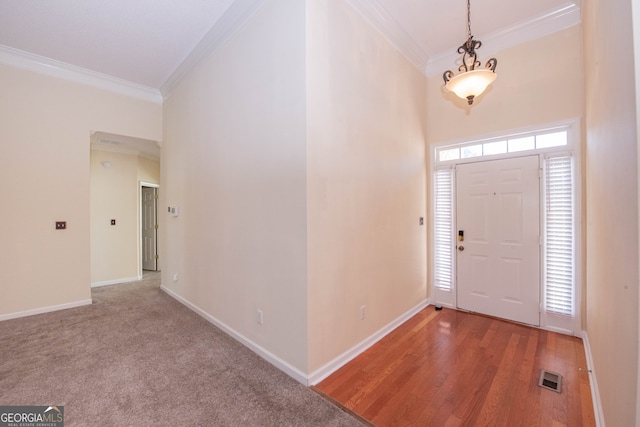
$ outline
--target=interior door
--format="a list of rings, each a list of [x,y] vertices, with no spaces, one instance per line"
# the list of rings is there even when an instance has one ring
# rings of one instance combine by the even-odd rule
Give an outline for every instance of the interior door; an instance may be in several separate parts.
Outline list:
[[[462,309],[538,326],[540,322],[540,197],[539,160],[538,155],[458,165],[456,172],[456,218],[458,231],[457,254],[457,306]]]
[[[142,266],[143,270],[148,270],[157,271],[157,188],[142,186]]]

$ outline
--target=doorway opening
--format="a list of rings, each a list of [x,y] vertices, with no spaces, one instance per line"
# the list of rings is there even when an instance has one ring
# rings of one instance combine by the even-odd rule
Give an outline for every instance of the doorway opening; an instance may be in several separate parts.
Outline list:
[[[95,131],[90,134],[90,227],[91,287],[136,281],[142,278],[143,271],[142,220],[142,184],[153,189],[157,193],[160,182],[160,142],[104,132]],[[154,254],[157,256],[158,236],[156,228],[155,233]],[[154,266],[147,266],[159,270],[158,261]]]

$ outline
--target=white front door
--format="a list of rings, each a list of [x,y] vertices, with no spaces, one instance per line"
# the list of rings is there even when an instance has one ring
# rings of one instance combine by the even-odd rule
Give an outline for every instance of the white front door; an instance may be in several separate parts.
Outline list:
[[[457,251],[457,306],[462,309],[538,326],[540,322],[540,219],[539,161],[538,156],[523,157],[458,165],[456,173],[456,221],[458,234]]]
[[[142,269],[156,271],[157,269],[157,212],[157,189],[153,187],[142,187]]]

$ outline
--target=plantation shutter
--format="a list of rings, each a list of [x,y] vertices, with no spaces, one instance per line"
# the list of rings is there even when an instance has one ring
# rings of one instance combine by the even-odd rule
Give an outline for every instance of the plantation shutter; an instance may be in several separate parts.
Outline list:
[[[572,159],[571,155],[559,156],[546,159],[546,197],[545,274],[546,286],[545,307],[547,312],[566,315],[574,315],[574,228],[574,210],[572,168]]]
[[[434,199],[435,209],[434,216],[434,283],[436,287],[443,289],[452,290],[453,286],[453,170],[449,168],[436,170],[434,180]]]

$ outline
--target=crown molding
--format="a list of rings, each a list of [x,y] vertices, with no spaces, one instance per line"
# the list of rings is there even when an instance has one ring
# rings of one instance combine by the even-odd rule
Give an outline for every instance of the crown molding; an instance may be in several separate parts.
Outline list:
[[[159,90],[141,85],[59,61],[3,45],[0,45],[0,63],[21,69],[77,83],[94,87],[127,96],[155,103],[162,104],[162,97]]]
[[[581,14],[580,7],[576,5],[569,5],[507,28],[478,38],[482,40],[483,56],[490,57],[500,51],[530,41],[534,40],[581,23]],[[432,76],[443,73],[445,70],[456,69],[460,56],[456,47],[430,58],[424,71],[427,76]]]
[[[390,43],[398,50],[416,67],[423,72],[428,64],[428,56],[422,49],[392,16],[375,0],[346,0],[370,25],[385,36]]]
[[[218,21],[215,23],[191,52],[186,57],[167,79],[160,89],[161,94],[165,99],[168,98],[173,90],[182,80],[188,73],[227,41],[231,35],[241,28],[266,2],[266,0],[235,0]]]

